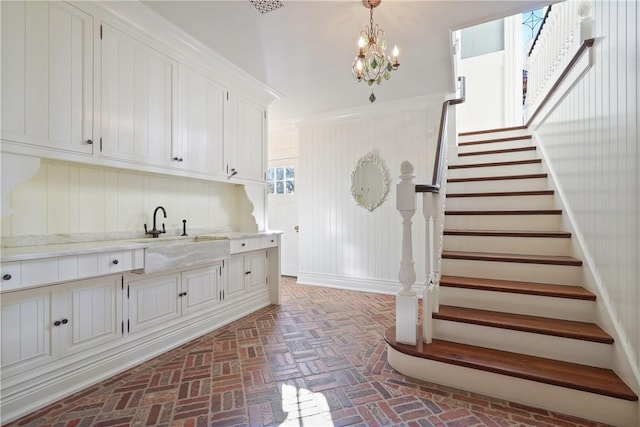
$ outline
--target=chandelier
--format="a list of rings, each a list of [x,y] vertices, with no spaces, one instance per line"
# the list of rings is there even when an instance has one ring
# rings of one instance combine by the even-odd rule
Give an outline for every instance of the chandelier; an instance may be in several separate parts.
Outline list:
[[[383,80],[388,80],[391,76],[391,72],[395,70],[399,67],[398,56],[398,49],[395,45],[392,53],[393,61],[389,56],[385,56],[385,52],[387,47],[384,38],[384,30],[373,21],[373,9],[379,5],[382,0],[362,0],[362,5],[370,9],[370,23],[361,32],[358,43],[359,47],[359,52],[352,65],[352,74],[359,81],[365,81],[370,87],[375,83],[379,86]],[[370,102],[374,102],[376,99],[373,89],[369,98]]]

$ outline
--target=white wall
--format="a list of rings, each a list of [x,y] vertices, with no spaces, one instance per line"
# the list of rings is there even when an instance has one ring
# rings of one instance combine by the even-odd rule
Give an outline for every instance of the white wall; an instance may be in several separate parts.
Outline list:
[[[609,305],[622,332],[624,343],[635,364],[637,377],[640,366],[640,175],[638,171],[640,152],[638,148],[638,108],[639,42],[638,21],[640,17],[640,8],[637,2],[595,0],[593,9],[595,43],[593,49],[593,66],[543,122],[534,129],[551,171],[577,228],[576,233],[586,246],[588,260],[594,266],[596,277],[603,289],[605,303]]]
[[[399,287],[397,277],[401,253],[401,218],[395,207],[396,188],[401,161],[408,160],[414,163],[419,183],[426,183],[432,172],[440,110],[443,97],[438,96],[392,111],[383,106],[376,106],[350,118],[335,118],[299,126],[299,144],[300,162],[298,188],[300,220],[300,266],[298,279],[300,283],[317,284],[363,290],[394,293]],[[350,175],[358,160],[373,149],[377,149],[389,168],[392,181],[391,190],[385,203],[372,212],[356,205],[350,193]],[[414,217],[414,256],[419,284],[424,281],[424,221],[420,209]]]
[[[167,210],[167,219],[158,217],[159,223],[165,222],[167,230],[177,231],[182,229],[182,219],[187,219],[187,229],[208,228],[251,230],[256,229],[255,221],[248,213],[252,210],[242,185],[211,182],[99,167],[80,165],[43,159],[36,175],[15,187],[7,197],[12,213],[2,218],[2,238],[29,235],[46,235],[76,233],[143,232],[144,222],[151,228],[153,212],[156,206],[162,205]]]

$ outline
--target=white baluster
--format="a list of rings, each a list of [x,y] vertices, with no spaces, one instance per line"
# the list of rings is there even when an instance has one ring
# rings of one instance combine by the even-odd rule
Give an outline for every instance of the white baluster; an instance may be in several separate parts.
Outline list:
[[[403,218],[402,255],[398,277],[401,287],[396,296],[396,341],[403,344],[415,345],[417,341],[417,329],[418,299],[416,293],[412,290],[412,286],[415,282],[416,277],[412,252],[412,234],[411,229],[412,223],[411,219],[415,213],[416,207],[416,198],[414,178],[413,174],[414,168],[410,162],[404,161],[401,165],[400,183],[396,185],[397,208]]]

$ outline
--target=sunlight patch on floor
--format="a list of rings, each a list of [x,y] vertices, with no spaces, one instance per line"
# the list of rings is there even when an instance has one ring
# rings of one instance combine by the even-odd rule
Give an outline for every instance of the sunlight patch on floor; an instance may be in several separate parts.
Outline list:
[[[282,384],[282,388],[281,392],[282,398],[282,409],[287,414],[287,418],[279,425],[285,427],[291,427],[295,426],[302,427],[334,427],[332,420],[330,410],[327,400],[322,393],[315,393],[303,388],[300,389],[292,385]]]

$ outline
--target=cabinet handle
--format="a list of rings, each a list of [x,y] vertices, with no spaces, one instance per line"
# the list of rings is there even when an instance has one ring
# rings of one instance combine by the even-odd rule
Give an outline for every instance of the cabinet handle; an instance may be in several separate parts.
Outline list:
[[[6,281],[11,280],[12,276],[11,274],[4,274],[2,277],[2,279]]]
[[[91,145],[93,144],[93,141],[90,139],[89,138],[86,142],[86,144]]]
[[[183,158],[181,157],[177,157],[177,156],[172,159],[175,161],[182,162],[183,160]]]
[[[111,262],[115,265],[117,265],[119,263],[118,259],[115,259]]]
[[[61,322],[57,320],[52,324],[57,327],[61,325]]]
[[[68,323],[69,322],[68,319],[64,318],[66,319],[62,319],[61,323],[64,325]]]
[[[179,293],[178,296],[181,297],[186,296],[187,294],[187,292],[181,292],[183,293]]]
[[[245,275],[247,275],[251,274],[251,271],[247,271],[246,273],[245,271]]]

